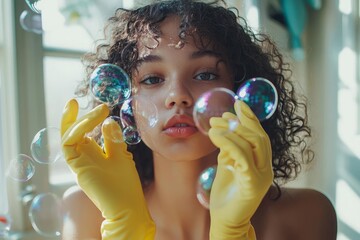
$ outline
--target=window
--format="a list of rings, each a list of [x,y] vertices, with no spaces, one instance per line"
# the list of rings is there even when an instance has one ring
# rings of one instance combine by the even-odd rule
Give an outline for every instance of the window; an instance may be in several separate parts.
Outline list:
[[[31,203],[35,195],[49,191],[61,196],[62,192],[70,185],[74,184],[74,179],[64,162],[59,161],[51,165],[36,164],[36,171],[31,181],[23,182],[11,181],[10,185],[6,186],[5,175],[5,170],[9,164],[10,160],[20,152],[30,156],[29,150],[31,141],[38,130],[50,126],[59,127],[62,110],[66,101],[74,95],[75,86],[83,77],[83,69],[79,59],[84,52],[90,50],[93,39],[85,26],[81,24],[58,25],[54,28],[50,28],[54,21],[50,24],[46,23],[46,17],[43,20],[47,30],[42,35],[23,30],[19,22],[19,17],[22,11],[26,10],[31,11],[24,1],[0,1],[0,149],[0,214],[7,211],[8,205],[13,219],[10,233],[17,239],[52,239],[50,238],[42,238],[38,234],[34,234],[34,230],[29,221],[28,208],[24,206],[25,202]],[[114,11],[112,1],[108,1],[107,11]],[[4,202],[6,189],[9,193],[9,205]],[[104,20],[95,17],[92,21],[100,23]],[[96,5],[91,9],[99,9]],[[103,8],[107,4],[101,3]],[[103,15],[98,13],[98,17]],[[92,3],[96,1],[87,1]],[[57,1],[49,1],[53,3]]]
[[[7,1],[0,1],[0,194],[1,198],[0,205],[0,214],[7,214],[8,212],[7,190],[5,172],[10,159],[17,151],[17,130],[15,124],[8,124],[13,122],[17,119],[15,108],[16,110],[15,86],[14,53],[14,47],[11,43],[14,41],[13,36],[14,29],[12,27],[12,4]],[[10,189],[15,192],[15,189]]]
[[[338,75],[339,80],[338,93],[338,123],[337,127],[338,133],[341,143],[341,151],[339,161],[337,164],[339,166],[338,170],[339,178],[336,183],[336,206],[339,222],[339,239],[358,239],[360,236],[360,225],[358,219],[360,212],[360,191],[359,187],[360,183],[358,172],[360,165],[360,84],[360,73],[359,69],[360,49],[359,41],[360,33],[360,21],[359,2],[354,0],[338,0],[338,9],[341,15],[342,23],[342,27],[341,48],[338,55]]]
[[[81,25],[64,25],[54,30],[43,33],[44,55],[44,84],[45,102],[47,127],[54,127],[59,128],[61,118],[62,110],[68,100],[75,97],[74,93],[77,85],[84,77],[83,68],[80,59],[83,53],[89,50],[93,40]],[[74,177],[66,165],[63,161],[58,161],[50,165],[49,171],[49,180],[51,185],[63,184],[67,185],[74,184]],[[80,115],[86,110],[82,109]]]
[[[96,1],[64,2],[68,5],[57,5],[56,1],[52,1],[47,4],[48,9],[43,16],[43,26],[44,30],[43,37],[44,56],[43,60],[44,76],[44,85],[46,116],[47,127],[55,127],[59,128],[60,124],[62,110],[66,102],[71,98],[75,97],[74,93],[77,85],[84,77],[84,69],[80,59],[85,52],[92,50],[94,42],[102,36],[102,29],[106,19],[112,15],[117,7],[123,6],[127,8],[131,8],[135,5],[135,1],[131,0],[126,0],[122,3],[114,0],[104,2]],[[63,161],[58,161],[49,166],[49,182],[56,193],[60,194],[70,185],[75,183],[73,175]],[[87,105],[88,99],[78,99],[80,106],[80,115],[88,111]]]
[[[342,15],[343,32],[342,39],[343,46],[338,56],[338,67],[340,84],[339,85],[338,109],[339,115],[338,128],[338,132],[341,139],[360,160],[360,150],[358,146],[360,145],[360,101],[359,62],[360,50],[358,42],[360,30],[359,29],[360,23],[358,7],[359,7],[357,1],[347,0],[339,0],[339,10]]]

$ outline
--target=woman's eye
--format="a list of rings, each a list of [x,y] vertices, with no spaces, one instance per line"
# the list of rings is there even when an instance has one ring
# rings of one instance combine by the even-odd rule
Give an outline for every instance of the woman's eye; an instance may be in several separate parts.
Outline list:
[[[150,76],[152,77],[148,77],[143,80],[140,82],[141,84],[150,85],[158,84],[164,81],[163,80],[163,79],[160,78],[155,76]]]
[[[195,79],[204,81],[208,81],[212,80],[217,79],[218,76],[216,74],[208,72],[202,72],[204,73],[197,74],[195,77]]]

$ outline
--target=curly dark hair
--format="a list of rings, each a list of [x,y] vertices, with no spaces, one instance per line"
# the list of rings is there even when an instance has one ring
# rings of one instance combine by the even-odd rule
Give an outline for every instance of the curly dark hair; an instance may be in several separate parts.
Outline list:
[[[185,37],[194,34],[198,37],[197,48],[211,48],[222,53],[227,63],[234,74],[236,80],[234,91],[246,79],[261,77],[268,79],[275,85],[279,97],[277,109],[271,118],[261,123],[271,140],[274,177],[274,183],[279,189],[279,185],[296,178],[301,169],[301,165],[311,162],[313,158],[313,152],[309,147],[308,140],[312,133],[307,123],[307,109],[305,104],[306,98],[299,98],[295,95],[294,86],[290,79],[291,75],[290,65],[284,62],[283,57],[270,37],[264,34],[253,32],[235,8],[228,8],[223,1],[216,1],[208,3],[186,0],[173,0],[169,1],[161,1],[132,10],[120,8],[116,10],[115,15],[109,19],[105,32],[105,39],[97,43],[96,51],[86,54],[83,59],[87,72],[87,76],[78,90],[83,93],[88,93],[89,86],[88,81],[90,75],[97,66],[104,63],[109,63],[117,65],[125,70],[130,76],[136,69],[136,62],[138,58],[137,44],[145,36],[151,36],[155,41],[160,34],[159,25],[168,15],[177,15],[180,19],[179,38],[185,42]],[[153,181],[153,171],[152,152],[142,141],[139,145],[128,145],[128,150],[132,152],[140,178],[144,186]],[[112,109],[112,114],[119,115],[119,106]]]

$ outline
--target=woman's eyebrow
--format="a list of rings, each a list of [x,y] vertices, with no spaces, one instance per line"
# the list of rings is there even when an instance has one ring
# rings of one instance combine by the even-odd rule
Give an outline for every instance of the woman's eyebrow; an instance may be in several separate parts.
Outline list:
[[[190,58],[191,59],[195,59],[203,57],[212,57],[220,59],[222,59],[222,55],[221,54],[211,50],[201,50],[191,53]],[[151,62],[159,62],[163,60],[159,55],[150,55],[152,54],[139,58],[136,62],[136,68],[137,68],[144,63]]]
[[[196,51],[192,53],[190,57],[191,59],[200,58],[206,56],[213,57],[217,58],[222,59],[222,55],[221,54],[211,50],[198,50],[200,51]]]
[[[162,58],[160,56],[156,55],[146,55],[146,56],[139,58],[136,62],[136,67],[138,67],[142,64],[146,62],[157,62],[162,61]]]

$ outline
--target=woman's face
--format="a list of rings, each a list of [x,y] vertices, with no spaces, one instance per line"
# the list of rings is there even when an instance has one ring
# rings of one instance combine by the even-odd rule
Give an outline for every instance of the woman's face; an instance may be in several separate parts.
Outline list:
[[[175,161],[194,160],[206,157],[217,150],[208,137],[199,131],[195,125],[192,114],[195,102],[201,94],[216,87],[233,88],[233,80],[230,71],[218,54],[211,50],[199,50],[191,37],[186,39],[186,44],[182,46],[178,44],[180,40],[178,36],[179,28],[179,21],[177,17],[172,16],[165,19],[160,26],[161,34],[158,45],[151,50],[139,44],[139,62],[137,70],[132,74],[133,84],[133,94],[144,103],[141,108],[134,108],[135,119],[143,141],[153,152],[155,157],[158,155]],[[155,105],[158,116],[158,120],[155,126],[150,127],[147,120],[141,116],[152,115],[155,110],[151,107]],[[141,110],[142,114],[136,113]]]

